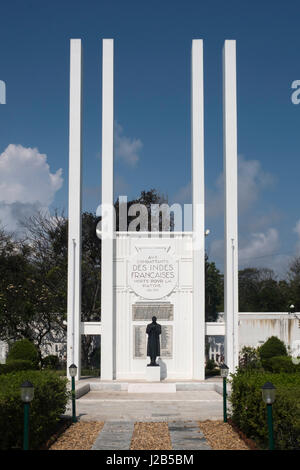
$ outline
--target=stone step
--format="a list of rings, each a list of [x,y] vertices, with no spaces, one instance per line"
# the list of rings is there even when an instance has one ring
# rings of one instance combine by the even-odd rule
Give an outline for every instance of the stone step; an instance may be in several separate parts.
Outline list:
[[[106,393],[123,392],[145,394],[161,393],[162,394],[167,393],[171,394],[177,392],[216,392],[221,395],[223,394],[223,385],[221,381],[211,382],[157,382],[153,383],[149,382],[125,382],[93,380],[91,381],[81,380],[76,383],[76,398],[80,398],[90,392],[108,392]],[[227,384],[227,391],[229,397],[230,395],[230,384]]]
[[[128,393],[147,393],[145,394],[154,393],[176,393],[176,384],[168,383],[138,383],[134,384],[129,384],[128,387]]]
[[[222,402],[222,397],[216,391],[187,391],[166,393],[148,392],[149,393],[140,392],[129,393],[126,391],[92,391],[80,398],[79,401],[83,403],[102,402],[122,402],[127,403],[134,402],[156,402],[160,403],[165,402]]]

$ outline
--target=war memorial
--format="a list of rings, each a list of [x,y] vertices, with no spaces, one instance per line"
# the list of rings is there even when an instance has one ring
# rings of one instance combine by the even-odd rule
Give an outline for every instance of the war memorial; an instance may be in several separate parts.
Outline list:
[[[102,70],[102,177],[101,226],[97,228],[97,234],[101,241],[101,322],[81,322],[81,234],[82,94],[83,57],[81,39],[72,39],[70,53],[69,187],[68,283],[68,319],[67,356],[68,366],[73,363],[80,365],[81,334],[101,335],[101,380],[151,380],[152,372],[157,378],[158,370],[161,379],[203,380],[205,365],[205,335],[210,326],[205,324],[205,285],[204,272],[205,242],[204,116],[203,65],[203,39],[192,40],[191,56],[192,200],[192,231],[185,231],[184,227],[159,231],[146,229],[128,230],[126,221],[119,231],[115,231],[114,203],[113,199],[114,191],[114,39],[103,39]],[[225,360],[232,373],[237,365],[238,357],[238,275],[237,186],[237,121],[236,98],[236,44],[234,40],[225,40],[223,52],[223,96],[224,160],[225,187],[224,196],[225,230],[225,301],[224,305],[225,323]],[[148,367],[146,329],[154,315],[161,326],[159,367]],[[120,197],[120,212],[122,202],[127,199]]]

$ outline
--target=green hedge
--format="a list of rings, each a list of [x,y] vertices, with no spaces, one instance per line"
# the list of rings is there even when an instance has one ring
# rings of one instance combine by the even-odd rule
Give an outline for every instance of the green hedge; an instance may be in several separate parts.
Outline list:
[[[276,356],[278,357],[273,357],[262,362],[264,370],[276,373],[284,372],[287,373],[291,373],[300,372],[300,364],[294,364],[291,357],[289,356]]]
[[[69,398],[69,393],[66,388],[67,380],[57,376],[56,372],[48,371],[21,371],[0,376],[0,449],[4,450],[18,448],[22,448],[23,436],[23,404],[20,398],[20,388],[22,383],[27,380],[33,383],[35,388],[34,393],[34,398],[30,406],[30,428],[29,439],[30,449],[36,449],[48,440],[55,429],[60,417],[65,411],[66,405]]]
[[[283,373],[279,374],[255,371],[247,371],[245,372],[239,372],[231,376],[232,390],[230,400],[232,404],[232,420],[248,437],[256,441],[259,446],[266,449],[268,445],[268,437],[266,407],[262,399],[262,395],[261,388],[265,382],[272,382],[276,388],[276,398],[273,409],[275,448],[281,450],[300,450],[300,373],[291,374]]]
[[[55,355],[48,355],[42,359],[42,367],[45,368],[55,370],[57,370],[59,366],[59,357]]]
[[[7,358],[7,362],[10,362],[12,360],[28,360],[32,362],[36,367],[39,363],[39,358],[38,351],[36,347],[32,342],[27,339],[23,339],[15,342],[9,351]]]
[[[287,350],[285,345],[284,342],[275,336],[271,336],[259,349],[259,354],[261,361],[266,360],[276,356],[287,356]]]
[[[19,360],[11,360],[7,363],[3,364],[0,364],[0,374],[5,374],[16,371],[27,370],[32,370],[37,368],[37,367],[33,365],[31,361],[18,359]]]

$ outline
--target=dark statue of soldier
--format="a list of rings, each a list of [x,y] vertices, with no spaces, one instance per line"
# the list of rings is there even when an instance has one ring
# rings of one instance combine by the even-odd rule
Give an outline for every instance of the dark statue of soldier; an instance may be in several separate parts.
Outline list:
[[[160,365],[156,363],[156,357],[161,355],[160,354],[160,339],[159,337],[161,333],[161,325],[157,323],[157,319],[154,315],[152,318],[152,323],[148,324],[146,330],[147,336],[148,334],[147,351],[147,356],[149,356],[151,360],[150,364],[146,365],[149,366],[158,366]]]

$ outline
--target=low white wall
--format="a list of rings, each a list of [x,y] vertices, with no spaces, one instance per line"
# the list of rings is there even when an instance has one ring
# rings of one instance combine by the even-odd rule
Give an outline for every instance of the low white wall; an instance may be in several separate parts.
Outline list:
[[[300,320],[287,313],[276,312],[268,313],[256,313],[244,312],[239,314],[239,346],[240,350],[244,346],[249,346],[256,347],[264,343],[270,336],[275,336],[282,340],[287,347],[291,348],[300,341]],[[300,318],[300,314],[296,315]]]

